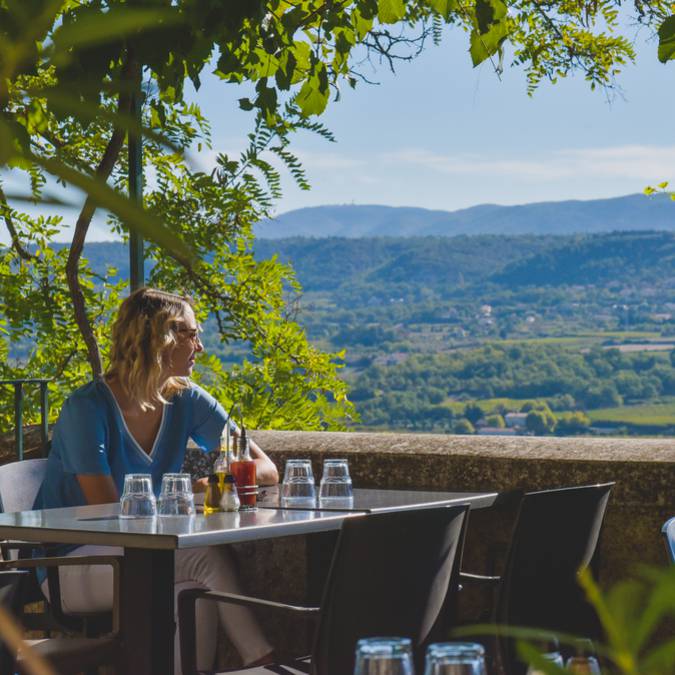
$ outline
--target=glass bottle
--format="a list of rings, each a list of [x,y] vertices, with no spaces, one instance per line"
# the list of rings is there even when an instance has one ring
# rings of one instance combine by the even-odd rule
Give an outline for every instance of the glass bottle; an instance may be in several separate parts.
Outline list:
[[[219,486],[219,480],[217,474],[211,474],[208,478],[208,482],[204,502],[204,514],[209,515],[220,511],[221,492]]]
[[[249,441],[247,436],[246,429],[242,426],[241,433],[239,439],[239,453],[236,459],[231,465],[231,472],[234,477],[240,502],[240,510],[255,510],[257,499],[256,466],[255,461],[251,458]]]
[[[218,456],[216,458],[213,467],[213,473],[217,475],[220,491],[222,493],[226,476],[230,474],[230,465],[232,461],[232,438],[229,420],[225,425],[221,434]]]
[[[240,501],[238,495],[234,477],[228,473],[224,479],[224,486],[222,491],[220,503],[221,511],[226,512],[235,512],[239,510],[240,506]]]

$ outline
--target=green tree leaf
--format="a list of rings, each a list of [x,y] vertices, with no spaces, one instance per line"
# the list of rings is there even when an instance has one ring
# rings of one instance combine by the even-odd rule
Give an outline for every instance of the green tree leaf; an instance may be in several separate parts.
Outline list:
[[[406,10],[404,0],[378,0],[378,18],[381,23],[386,24],[390,24],[395,23],[403,18]]]
[[[301,111],[304,116],[319,115],[324,111],[328,102],[329,94],[329,89],[326,74],[325,67],[320,67],[318,73],[304,83],[296,99]]]
[[[470,46],[470,53],[474,67],[478,65],[499,51],[509,32],[509,27],[506,20],[492,25],[486,33],[481,33],[476,30],[471,31]]]
[[[658,58],[663,64],[675,58],[675,16],[670,16],[663,21],[658,31],[659,40],[658,51]]]

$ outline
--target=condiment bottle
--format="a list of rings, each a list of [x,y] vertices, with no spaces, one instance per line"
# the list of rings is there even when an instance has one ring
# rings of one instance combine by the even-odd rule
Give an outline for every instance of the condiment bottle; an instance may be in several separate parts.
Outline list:
[[[236,460],[231,464],[231,473],[234,476],[240,501],[240,510],[255,510],[257,498],[256,466],[255,461],[251,458],[249,441],[247,436],[246,429],[242,426],[241,434],[239,440],[239,454]]]
[[[240,502],[237,491],[234,477],[228,473],[224,479],[224,486],[222,492],[220,503],[221,511],[226,512],[235,512],[239,510],[240,506]]]
[[[219,480],[217,474],[211,474],[208,478],[208,482],[204,502],[204,514],[209,515],[220,511],[221,492],[219,486]]]
[[[213,473],[217,475],[219,487],[221,492],[223,491],[225,478],[230,472],[230,464],[232,460],[231,444],[232,440],[229,421],[225,425],[221,434],[220,441],[219,452],[213,466]]]

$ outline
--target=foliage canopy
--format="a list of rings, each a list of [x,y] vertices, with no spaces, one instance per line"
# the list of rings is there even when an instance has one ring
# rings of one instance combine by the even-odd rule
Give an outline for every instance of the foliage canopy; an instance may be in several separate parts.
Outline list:
[[[507,52],[525,70],[530,92],[544,79],[553,80],[579,69],[593,86],[611,86],[618,69],[634,55],[629,41],[616,33],[618,1],[553,2],[486,0],[353,0],[339,3],[313,0],[0,0],[0,166],[29,178],[30,194],[5,193],[0,184],[0,212],[12,240],[0,259],[0,321],[3,376],[50,375],[58,380],[57,394],[102,371],[110,314],[125,290],[112,269],[102,278],[93,274],[81,256],[95,209],[108,209],[114,227],[124,235],[136,228],[152,241],[147,251],[154,261],[149,282],[195,294],[202,311],[216,316],[222,341],[247,340],[253,357],[234,373],[225,373],[212,358],[208,363],[208,381],[225,400],[244,399],[256,426],[313,428],[343,426],[353,412],[337,373],[340,354],[323,354],[310,345],[285,302],[284,289],[296,285],[292,270],[278,261],[256,262],[251,255],[252,224],[268,213],[281,192],[280,175],[270,157],[286,165],[300,187],[309,188],[303,169],[289,148],[291,134],[303,130],[333,138],[312,116],[321,114],[340,87],[366,80],[358,66],[365,59],[379,59],[391,68],[397,60],[413,58],[429,37],[440,39],[444,24],[466,31],[473,65],[490,60],[498,73]],[[189,149],[210,148],[208,120],[184,96],[188,79],[199,89],[202,73],[213,64],[223,83],[249,83],[255,93],[241,98],[238,104],[253,115],[248,149],[237,159],[218,153],[212,173],[196,172],[185,158]],[[16,208],[24,201],[59,201],[46,189],[51,179],[80,188],[88,196],[76,220],[70,248],[56,251],[51,245],[64,223],[59,216],[30,216]],[[144,170],[154,178],[141,206],[127,198],[127,139],[145,138]],[[634,3],[640,21],[661,22],[670,14],[667,3]],[[35,345],[24,363],[10,365],[8,344],[24,338]],[[134,101],[142,85],[142,119],[134,117]]]

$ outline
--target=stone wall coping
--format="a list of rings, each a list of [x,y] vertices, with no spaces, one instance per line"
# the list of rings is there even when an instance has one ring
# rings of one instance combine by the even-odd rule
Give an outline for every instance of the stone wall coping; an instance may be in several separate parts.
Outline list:
[[[560,462],[590,462],[675,464],[675,439],[666,438],[562,437],[519,436],[515,437],[457,435],[410,433],[255,431],[253,437],[265,451],[295,455],[302,452],[316,452],[330,454],[362,454],[366,453],[418,455],[445,455],[520,460],[554,460]]]

